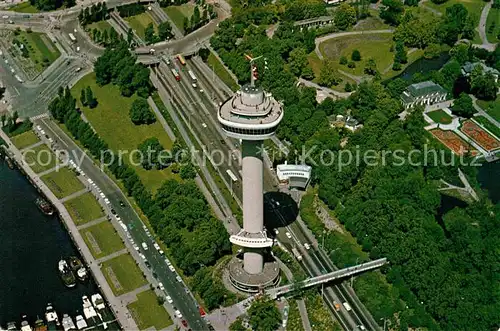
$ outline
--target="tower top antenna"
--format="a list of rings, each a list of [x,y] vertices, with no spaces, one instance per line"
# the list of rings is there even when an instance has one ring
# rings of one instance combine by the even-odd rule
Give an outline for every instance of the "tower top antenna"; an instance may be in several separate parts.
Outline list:
[[[250,67],[251,81],[251,86],[254,87],[255,85],[254,69],[253,62],[254,64],[254,61],[262,57],[262,55],[255,58],[254,58],[249,55],[245,54],[245,58],[250,61],[251,66]]]

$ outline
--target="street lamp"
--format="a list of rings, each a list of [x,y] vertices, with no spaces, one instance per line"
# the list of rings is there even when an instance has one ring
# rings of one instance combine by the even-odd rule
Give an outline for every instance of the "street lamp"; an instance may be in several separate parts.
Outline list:
[[[353,275],[351,275],[351,278],[350,287],[353,288]],[[359,257],[357,257],[356,260],[355,265],[359,264],[358,263]]]

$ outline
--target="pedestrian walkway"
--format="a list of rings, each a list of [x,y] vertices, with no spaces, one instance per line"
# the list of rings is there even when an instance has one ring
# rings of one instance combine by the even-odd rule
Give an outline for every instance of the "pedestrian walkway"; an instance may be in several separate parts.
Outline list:
[[[298,306],[299,312],[301,316],[302,320],[302,324],[304,328],[305,331],[312,331],[312,330],[308,316],[307,312],[307,308],[304,300],[302,299],[298,300],[296,300]]]
[[[96,260],[96,263],[101,264],[116,257],[120,256],[129,252],[127,248],[124,248],[120,250],[104,257],[100,258]]]
[[[23,153],[28,150],[32,149],[44,144],[43,140],[38,142],[32,145],[26,147],[20,150]]]
[[[71,200],[80,196],[90,191],[88,190],[90,189],[86,188],[84,189],[83,189],[61,199],[59,200],[63,203],[67,201]]]
[[[77,226],[77,229],[80,230],[96,225],[102,222],[107,220],[107,216],[103,216],[103,217],[97,219],[86,223],[81,225]]]
[[[137,295],[141,293],[151,289],[151,286],[148,284],[140,287],[134,290],[124,294],[118,297],[122,304],[127,305],[132,302],[135,302],[137,299]]]
[[[0,136],[7,144],[12,156],[24,171],[26,175],[30,177],[32,182],[38,187],[59,212],[60,217],[67,229],[69,234],[77,246],[99,286],[104,296],[111,306],[115,308],[114,311],[117,318],[123,329],[128,330],[138,330],[138,326],[125,308],[119,308],[119,301],[114,295],[104,276],[83,239],[65,207],[61,202],[33,170],[23,162],[23,158],[21,153],[12,143],[9,137],[0,128]]]
[[[48,169],[42,172],[38,173],[38,176],[41,177],[45,176],[46,175],[55,171],[56,171],[62,167],[60,165],[56,165],[56,166],[50,169]]]

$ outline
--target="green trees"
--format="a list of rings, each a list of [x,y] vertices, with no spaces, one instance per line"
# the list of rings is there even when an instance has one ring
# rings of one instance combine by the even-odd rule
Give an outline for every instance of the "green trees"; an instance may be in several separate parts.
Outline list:
[[[335,25],[341,30],[345,30],[352,26],[352,25],[356,23],[356,10],[350,5],[346,3],[342,3],[337,9],[334,16],[335,20]]]
[[[89,11],[89,7],[86,7],[85,10],[81,10],[78,16],[78,19],[81,25],[85,27],[85,26],[94,22],[97,22],[108,19],[109,15],[107,5],[105,2],[99,3],[92,5]]]
[[[277,329],[281,323],[281,315],[274,301],[265,297],[262,297],[254,301],[248,310],[249,322],[253,330],[273,331]]]
[[[461,93],[459,97],[454,101],[452,108],[451,108],[453,112],[460,116],[466,117],[468,118],[473,116],[473,115],[476,111],[474,107],[473,108],[473,103],[471,97],[465,93]]]
[[[179,173],[182,179],[186,180],[190,179],[194,179],[196,176],[196,171],[194,167],[191,163],[188,163],[188,164],[181,166],[180,171]]]
[[[167,40],[173,37],[172,30],[172,28],[169,22],[167,21],[160,23],[158,27],[158,35],[160,40]]]
[[[439,28],[438,35],[443,43],[445,43],[451,46],[459,39],[473,39],[474,35],[474,28],[475,28],[473,20],[464,5],[459,3],[449,7],[446,9],[446,13],[443,21]]]
[[[354,49],[351,55],[351,59],[354,61],[360,61],[361,59],[361,55],[359,51],[360,50]]]
[[[403,2],[396,0],[382,0],[383,7],[380,12],[380,17],[388,24],[393,25],[397,25],[400,23],[401,17],[404,11]]]
[[[170,159],[166,159],[163,153],[164,152],[164,148],[156,137],[152,137],[145,140],[138,146],[138,150],[141,152],[141,164],[144,169],[149,170],[154,168],[157,169],[161,169],[167,166],[171,161]]]
[[[365,73],[371,75],[375,76],[378,72],[376,63],[374,59],[373,58],[369,58],[365,65],[364,70]]]
[[[30,4],[34,6],[38,9],[42,11],[48,11],[55,10],[64,6],[64,7],[69,8],[75,6],[76,2],[75,0],[29,0]]]
[[[96,107],[98,103],[96,98],[95,98],[91,89],[90,86],[87,86],[85,93],[85,97],[87,106],[92,109]]]
[[[153,112],[152,112],[146,99],[142,98],[138,98],[132,103],[129,114],[131,119],[133,123],[137,125],[144,124],[151,124],[155,122],[156,118]]]
[[[319,83],[324,86],[329,87],[340,84],[342,80],[337,72],[337,71],[333,62],[333,60],[327,59],[323,61],[323,65],[320,72]]]
[[[153,24],[154,23],[149,23],[145,29],[144,32],[145,38],[144,38],[146,43],[148,44],[152,44],[157,42],[158,41],[158,37],[155,34],[155,30]]]
[[[402,41],[397,41],[396,44],[395,48],[394,61],[392,69],[395,70],[401,70],[401,64],[405,64],[408,62],[407,59],[407,53],[405,49],[404,45]]]
[[[471,77],[470,82],[471,87],[471,91],[478,99],[487,100],[495,100],[497,95],[498,87],[493,74],[489,73],[482,73],[475,77]]]
[[[307,55],[305,49],[300,47],[301,48],[296,48],[290,52],[289,63],[290,70],[295,76],[300,77],[302,74],[302,72],[307,65],[308,64]]]
[[[409,47],[424,48],[430,44],[439,42],[437,35],[440,22],[440,18],[428,12],[424,14],[420,12],[416,12],[412,10],[407,10],[401,20],[401,24],[396,29],[394,36],[396,40],[401,40]]]

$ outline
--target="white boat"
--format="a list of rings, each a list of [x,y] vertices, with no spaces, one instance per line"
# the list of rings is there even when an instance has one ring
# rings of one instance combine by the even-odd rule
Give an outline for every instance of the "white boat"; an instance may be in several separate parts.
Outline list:
[[[47,323],[54,322],[57,324],[59,324],[59,320],[57,314],[51,304],[49,303],[46,309],[46,313],[45,315]]]
[[[93,318],[97,317],[97,314],[95,310],[87,296],[83,296],[82,298],[83,302],[83,309],[84,315],[87,320],[93,319]]]
[[[76,325],[79,331],[87,327],[88,326],[85,320],[82,315],[78,315],[77,317],[76,315]]]
[[[23,320],[21,323],[21,329],[19,330],[24,331],[30,331],[34,330],[32,328],[26,320]]]
[[[63,317],[62,321],[62,325],[64,329],[64,331],[75,330],[76,328],[74,323],[71,318],[68,314],[64,314]]]
[[[95,294],[91,296],[91,298],[92,302],[95,308],[99,310],[105,309],[105,304],[103,299],[101,295],[99,294]]]
[[[88,275],[85,267],[82,267],[77,270],[77,276],[80,281],[82,281],[86,280]]]

